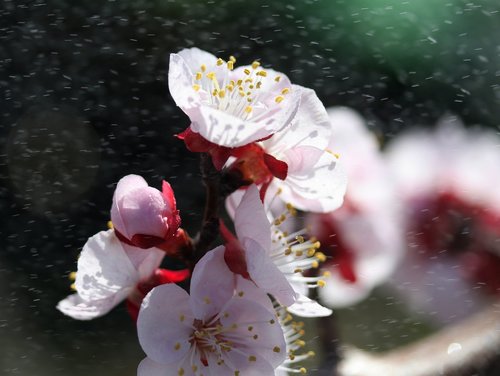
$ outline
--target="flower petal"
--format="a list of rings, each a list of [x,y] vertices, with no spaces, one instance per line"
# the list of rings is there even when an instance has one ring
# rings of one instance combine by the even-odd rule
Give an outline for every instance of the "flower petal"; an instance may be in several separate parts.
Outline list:
[[[146,250],[121,243],[126,253],[133,265],[136,270],[137,270],[140,281],[144,280],[150,277],[160,265],[162,261],[166,254],[165,252],[157,248],[151,248]]]
[[[329,117],[324,106],[317,96],[314,90],[294,85],[295,90],[300,91],[301,98],[298,111],[290,126],[282,131],[275,134],[269,139],[262,142],[264,149],[269,153],[279,159],[284,150],[289,150],[297,147],[312,146],[320,150],[326,148],[332,135],[332,128]],[[309,163],[313,164],[318,160],[309,158]]]
[[[140,176],[131,174],[124,177],[120,179],[116,187],[113,197],[111,209],[111,217],[113,226],[126,232],[126,226],[123,218],[121,213],[119,204],[125,195],[134,190],[146,187],[148,186],[147,182]],[[123,235],[128,238],[130,238],[131,234],[124,233]]]
[[[243,245],[247,262],[248,273],[249,273],[252,280],[261,288],[265,291],[271,294],[284,306],[290,306],[295,302],[296,294],[294,290],[282,272],[277,267],[261,246],[251,238],[245,238]]]
[[[302,294],[298,294],[298,299],[294,304],[287,308],[289,312],[297,316],[304,317],[323,317],[330,316],[333,312],[329,309],[321,305],[317,302],[308,298],[308,297]]]
[[[139,280],[139,275],[131,262],[124,249],[122,244],[115,235],[113,230],[102,231],[90,238],[84,246],[78,261],[78,270],[75,283],[76,289],[78,293],[84,300],[89,301],[100,300],[119,293],[123,289],[134,287]]]
[[[149,358],[160,363],[171,363],[180,361],[186,353],[190,350],[191,346],[189,339],[193,331],[192,325],[194,319],[189,304],[189,295],[183,289],[176,285],[172,284],[166,284],[155,287],[144,299],[142,303],[137,322],[137,326],[139,342]]]
[[[336,157],[325,151],[313,168],[307,171],[303,171],[299,174],[289,173],[285,181],[273,180],[268,190],[268,194],[272,195],[281,188],[281,196],[284,201],[289,202],[298,209],[315,212],[327,212],[332,211],[341,206],[347,187],[347,178],[344,170]]]
[[[161,364],[154,361],[147,357],[142,360],[138,367],[137,376],[166,376],[168,368],[166,368],[164,364]]]
[[[246,238],[251,239],[259,244],[264,250],[269,251],[271,244],[271,226],[267,218],[263,204],[260,199],[258,189],[255,185],[251,185],[246,191],[236,211],[234,220],[236,233],[240,242],[244,242]]]
[[[131,289],[124,289],[118,293],[107,298],[98,300],[88,301],[83,300],[78,294],[71,295],[59,302],[56,308],[64,314],[78,320],[90,320],[104,315],[126,298]]]
[[[235,276],[229,269],[224,260],[224,247],[220,246],[206,253],[194,268],[191,283],[191,299],[190,303],[195,317],[202,320],[210,318],[217,314],[224,305],[233,295],[236,281]]]
[[[221,316],[221,324],[226,328],[236,328],[230,332],[232,338],[236,338],[238,342],[238,349],[248,355],[242,361],[238,358],[234,359],[232,353],[229,357],[232,362],[237,362],[236,365],[241,372],[246,375],[242,368],[252,368],[253,359],[249,361],[249,356],[261,356],[263,359],[274,367],[276,367],[284,361],[286,356],[286,345],[283,332],[275,313],[270,311],[266,308],[248,299],[244,299],[233,298],[229,304],[224,308],[224,315]]]

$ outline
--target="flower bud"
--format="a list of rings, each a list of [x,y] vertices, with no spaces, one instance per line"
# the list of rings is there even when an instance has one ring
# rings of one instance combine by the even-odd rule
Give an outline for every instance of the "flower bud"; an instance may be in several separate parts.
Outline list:
[[[149,186],[143,178],[137,175],[129,175],[124,177],[119,181],[114,194],[111,210],[111,218],[116,234],[121,241],[142,248],[150,248],[158,245],[176,236],[180,223],[180,217],[177,209],[174,195],[171,186],[163,180],[163,192]]]

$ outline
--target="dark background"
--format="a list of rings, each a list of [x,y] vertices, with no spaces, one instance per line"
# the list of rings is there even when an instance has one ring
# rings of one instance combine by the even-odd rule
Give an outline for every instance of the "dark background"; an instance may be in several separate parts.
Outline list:
[[[176,192],[184,227],[194,233],[200,221],[203,196],[198,170],[198,156],[186,153],[183,144],[172,137],[190,124],[167,93],[168,54],[193,45],[225,58],[234,54],[242,65],[257,59],[287,74],[293,82],[315,89],[326,106],[347,105],[359,111],[384,141],[405,128],[418,125],[432,126],[440,116],[452,111],[468,124],[497,128],[500,117],[499,61],[500,8],[498,1],[432,0],[406,1],[373,0],[277,1],[121,0],[111,1],[0,1],[0,293],[0,375],[133,375],[143,354],[137,342],[134,327],[123,306],[93,322],[78,322],[63,316],[53,307],[70,292],[67,274],[76,268],[76,258],[87,238],[106,227],[114,186],[121,176],[131,173],[142,174],[151,185],[159,188],[162,178],[168,179]],[[429,332],[429,327],[419,318],[408,317],[403,306],[391,297],[380,294],[355,310],[339,312],[345,337],[360,346],[374,350],[388,349]]]

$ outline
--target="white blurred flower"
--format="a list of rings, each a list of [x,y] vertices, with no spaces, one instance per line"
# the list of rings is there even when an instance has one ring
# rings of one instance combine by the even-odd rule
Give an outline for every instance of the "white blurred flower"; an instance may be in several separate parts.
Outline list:
[[[344,164],[349,182],[343,206],[338,210],[324,214],[311,214],[306,218],[312,233],[321,243],[321,249],[327,256],[322,268],[331,274],[325,280],[327,285],[318,291],[322,301],[332,307],[342,307],[354,304],[365,298],[374,287],[384,282],[390,276],[401,257],[403,246],[402,241],[403,235],[400,223],[400,209],[390,175],[382,157],[375,137],[367,130],[363,119],[352,110],[345,108],[333,108],[328,111],[334,134],[328,147],[339,153]]]
[[[413,302],[415,309],[432,314],[440,321],[453,321],[461,318],[476,310],[482,297],[477,294],[477,290],[500,293],[500,247],[498,240],[500,233],[500,196],[497,188],[500,183],[500,138],[495,132],[483,129],[466,129],[456,117],[448,116],[441,120],[434,131],[420,129],[408,132],[397,137],[387,148],[387,160],[398,182],[399,193],[406,208],[404,225],[406,229],[409,247],[408,258],[396,277],[398,288]]]

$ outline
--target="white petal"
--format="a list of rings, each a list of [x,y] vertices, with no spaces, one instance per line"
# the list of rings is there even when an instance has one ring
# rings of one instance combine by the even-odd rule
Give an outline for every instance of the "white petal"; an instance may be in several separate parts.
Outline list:
[[[90,320],[104,315],[126,298],[131,289],[125,289],[116,294],[104,299],[91,301],[85,301],[77,294],[71,295],[59,302],[56,308],[64,314],[78,320]]]
[[[166,254],[165,252],[157,248],[142,249],[121,243],[126,253],[134,267],[138,272],[139,278],[141,281],[149,278],[155,271],[160,265],[162,261]]]
[[[274,178],[267,194],[271,194],[281,188],[282,192],[281,197],[284,201],[289,202],[298,209],[315,212],[327,212],[332,211],[341,206],[347,187],[347,176],[338,159],[326,151],[311,170],[298,174],[289,174],[284,182]]]
[[[297,113],[290,126],[282,131],[275,134],[268,140],[262,142],[264,149],[278,159],[283,150],[289,150],[297,147],[312,146],[321,150],[327,147],[332,134],[332,129],[329,117],[324,106],[313,90],[294,85],[294,89],[300,91],[301,95],[300,105]],[[309,162],[313,164],[317,161],[309,158]]]
[[[331,310],[321,305],[317,302],[308,298],[307,296],[300,294],[297,300],[294,304],[287,308],[289,312],[297,316],[304,317],[324,317],[329,316],[333,313]]]
[[[178,54],[185,62],[188,66],[191,72],[196,72],[200,70],[202,64],[206,64],[207,71],[212,71],[216,66],[217,57],[208,52],[195,47],[192,48],[180,50]]]
[[[78,293],[85,301],[100,300],[109,297],[118,293],[124,289],[134,287],[139,280],[139,276],[127,255],[121,243],[116,237],[113,230],[102,231],[90,238],[84,246],[78,261],[78,269],[75,284]]]
[[[191,306],[195,317],[199,319],[208,319],[217,314],[224,305],[233,295],[236,282],[236,277],[229,269],[224,259],[224,253],[225,247],[219,246],[211,251],[207,252],[196,265],[193,271],[191,282]]]
[[[246,238],[251,239],[260,244],[260,245],[264,250],[269,251],[271,246],[271,226],[267,218],[263,204],[260,198],[258,190],[255,185],[251,185],[246,191],[236,211],[234,220],[236,233],[240,242],[244,242]]]
[[[284,306],[290,306],[295,302],[296,294],[293,288],[284,275],[273,262],[264,249],[261,248],[259,244],[250,238],[246,238],[243,245],[245,249],[245,255],[247,264],[248,272],[253,281],[261,288],[272,295]]]
[[[186,353],[190,350],[191,346],[189,342],[189,338],[193,332],[192,325],[194,319],[189,304],[189,295],[183,289],[176,285],[172,284],[165,284],[154,288],[145,298],[142,303],[137,322],[139,342],[149,358],[160,363],[171,363],[180,361]]]

